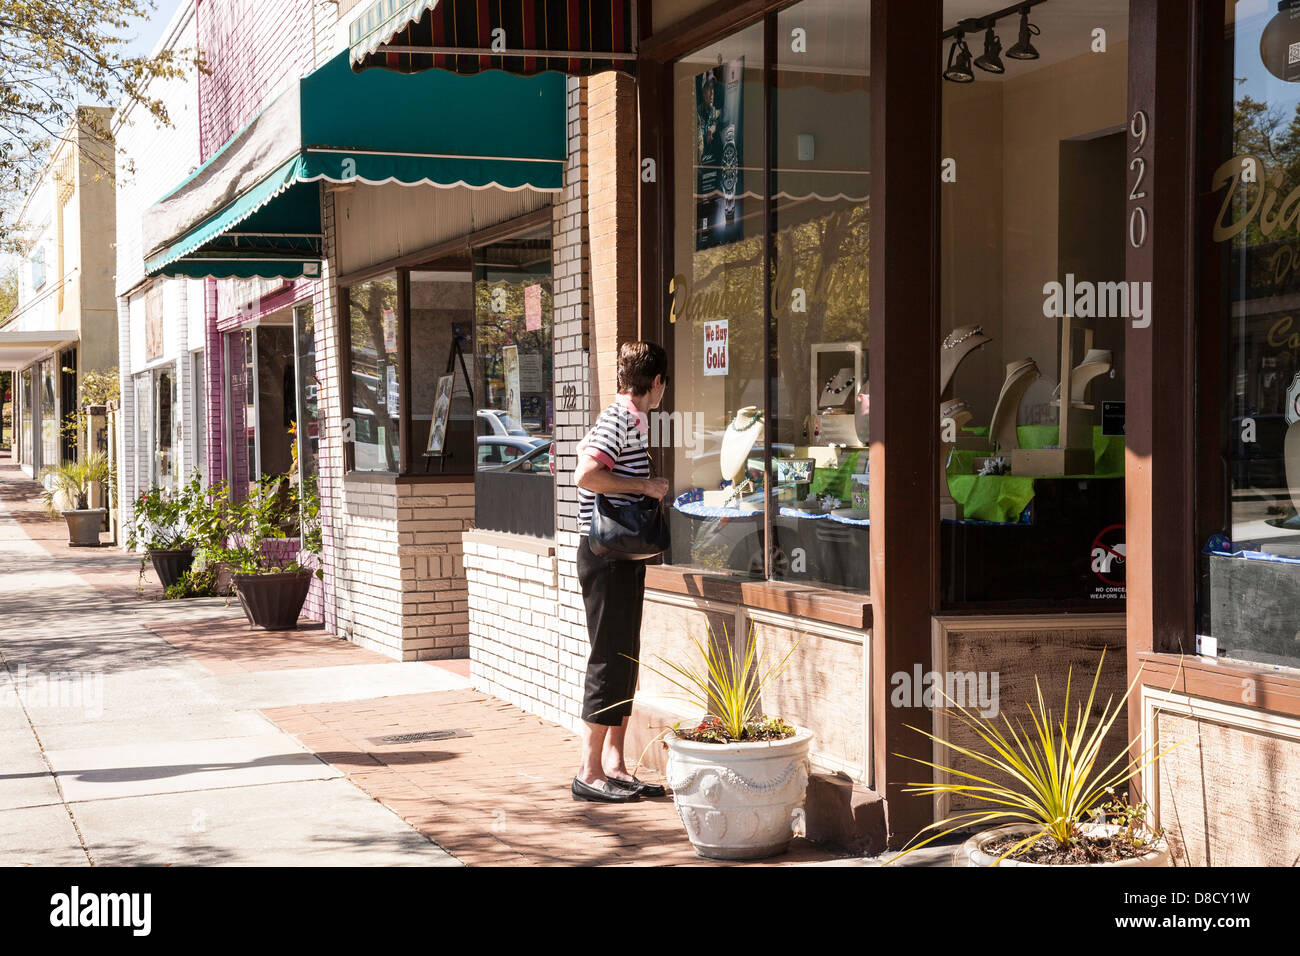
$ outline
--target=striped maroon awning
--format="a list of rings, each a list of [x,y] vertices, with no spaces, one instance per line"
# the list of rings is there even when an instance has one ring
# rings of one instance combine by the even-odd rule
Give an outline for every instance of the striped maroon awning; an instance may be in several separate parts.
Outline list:
[[[375,0],[350,26],[350,59],[354,72],[376,67],[407,73],[437,68],[468,75],[495,68],[523,76],[550,71],[585,76],[614,69],[632,73],[635,65],[636,0]]]

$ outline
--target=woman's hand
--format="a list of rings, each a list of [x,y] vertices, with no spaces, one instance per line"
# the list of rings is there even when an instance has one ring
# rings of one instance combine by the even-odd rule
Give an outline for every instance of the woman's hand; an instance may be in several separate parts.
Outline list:
[[[645,496],[657,499],[662,499],[669,493],[669,484],[666,478],[659,477],[642,479],[643,489],[641,493]]]

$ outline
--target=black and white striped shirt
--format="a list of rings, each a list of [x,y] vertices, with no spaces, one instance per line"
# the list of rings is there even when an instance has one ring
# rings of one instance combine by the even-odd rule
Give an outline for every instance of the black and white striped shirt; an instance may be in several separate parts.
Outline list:
[[[650,461],[648,449],[648,425],[643,414],[638,411],[628,395],[620,394],[617,400],[604,410],[578,447],[579,455],[593,458],[617,476],[644,478],[650,475]],[[581,535],[588,535],[596,494],[580,486],[578,490],[580,510],[579,531]],[[617,503],[629,503],[639,496],[607,495],[610,500]]]

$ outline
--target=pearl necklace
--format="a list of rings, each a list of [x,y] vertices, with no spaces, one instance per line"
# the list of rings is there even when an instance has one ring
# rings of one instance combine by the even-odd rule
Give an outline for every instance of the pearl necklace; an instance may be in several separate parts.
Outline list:
[[[945,339],[942,347],[946,350],[954,349],[958,345],[967,340],[977,335],[982,335],[983,331],[981,326],[977,325],[972,327],[969,331],[954,339],[951,332]]]

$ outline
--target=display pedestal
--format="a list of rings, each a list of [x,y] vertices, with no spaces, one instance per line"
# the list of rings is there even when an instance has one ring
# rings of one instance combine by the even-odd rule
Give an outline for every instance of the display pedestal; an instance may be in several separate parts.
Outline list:
[[[1066,316],[1062,318],[1059,395],[1063,397],[1055,403],[1058,408],[1058,442],[1061,447],[1044,449],[1014,449],[1011,458],[1011,474],[1018,476],[1045,476],[1084,475],[1093,473],[1095,459],[1092,444],[1092,425],[1086,414],[1093,406],[1074,403],[1068,399],[1071,394],[1070,380],[1072,369],[1072,317]],[[1089,347],[1091,342],[1091,332],[1086,337]]]

